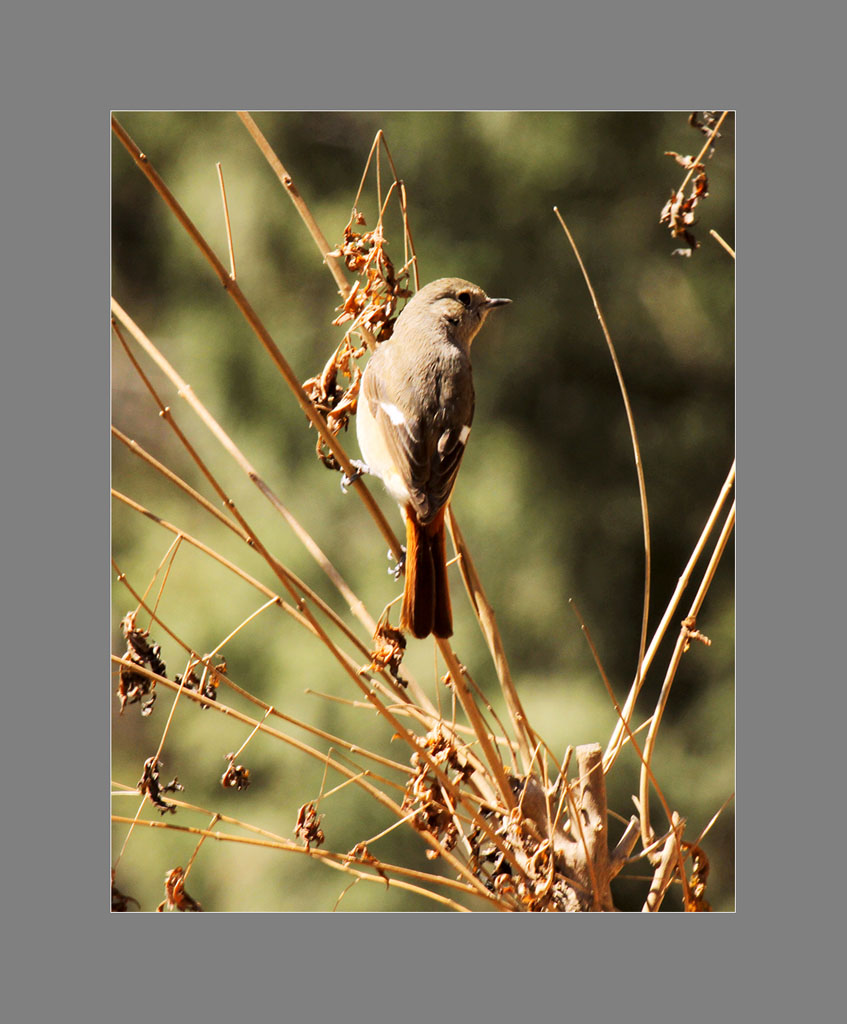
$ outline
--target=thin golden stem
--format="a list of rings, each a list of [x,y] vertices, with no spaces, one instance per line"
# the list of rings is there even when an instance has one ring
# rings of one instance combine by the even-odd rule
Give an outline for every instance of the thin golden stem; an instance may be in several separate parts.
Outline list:
[[[463,670],[447,640],[437,639],[436,643],[447,665],[457,695],[470,724],[474,731],[497,786],[501,798],[507,808],[512,810],[516,805],[515,798],[501,760],[493,744],[473,698],[464,681]]]
[[[571,600],[570,605],[576,616],[589,647],[605,687],[624,730],[626,738],[631,744],[640,762],[646,770],[670,823],[673,814],[662,790],[649,765],[646,761],[640,746],[634,737],[639,730],[633,730],[625,719],[624,714],[616,698],[612,687],[587,627],[575,602]],[[609,773],[604,761],[604,774]]]
[[[358,598],[325,554],[282,502],[277,498],[252,465],[196,395],[191,387],[177,372],[160,351],[113,298],[112,303],[112,312],[126,327],[137,342],[169,378],[177,390],[216,439],[283,517],[303,545],[339,591],[352,611],[372,635],[375,625]],[[248,531],[253,541],[265,555],[269,562],[273,561],[261,545],[255,532]],[[221,496],[239,519],[237,509],[221,490]]]
[[[630,432],[635,462],[641,506],[645,560],[642,621],[635,677],[634,688],[639,688],[643,677],[643,665],[645,654],[649,613],[651,577],[651,547],[649,517],[643,468],[635,421],[618,357],[588,273],[575,242],[564,220],[555,206],[554,211],[570,243],[584,278],[612,359],[625,409]]]
[[[400,806],[365,778],[350,770],[346,766],[296,739],[262,722],[258,722],[232,708],[192,690],[182,690],[187,698],[252,727],[258,725],[261,731],[294,747],[299,751],[330,765],[333,769],[348,778],[354,778],[357,785],[365,789],[372,797],[398,817],[402,817],[406,814]],[[434,836],[428,832],[424,831],[419,834],[451,867],[462,875],[477,890],[487,895],[486,887],[471,872],[468,867],[459,860]],[[153,680],[159,685],[177,691],[181,687],[169,679],[129,660],[112,655],[112,662],[129,668]],[[430,766],[446,789],[452,788],[439,769],[430,759]]]
[[[537,737],[530,725],[513,681],[493,609],[487,599],[472,558],[452,509],[448,507],[447,522],[454,548],[457,552],[459,567],[465,587],[478,622],[489,649],[506,703],[524,765],[524,771],[528,770],[531,751],[537,742]]]
[[[201,848],[208,836],[207,834],[203,834],[199,839],[192,854],[187,863],[183,875],[183,882],[187,879]],[[207,828],[209,834],[214,826],[220,819],[220,814],[215,811]]]
[[[112,117],[113,130],[128,152],[204,256],[264,347],[288,385],[298,403],[346,475],[351,477],[355,475],[353,466],[339,442],[311,401],[282,353],[248,301],[237,282],[232,280],[212,249],[187,215],[143,153],[114,117]],[[398,560],[401,556],[400,545],[368,489],[358,476],[353,485]]]
[[[306,204],[295,185],[291,176],[282,164],[251,115],[245,111],[239,111],[238,116],[282,184],[316,244],[325,262],[335,278],[340,294],[345,297],[349,291],[349,285],[344,275],[340,258],[332,255],[332,248],[320,229]]]
[[[222,167],[221,163],[217,162],[216,166],[218,175],[222,201],[230,262],[230,277],[234,282],[236,279],[236,272],[234,250],[232,237],[231,226]]]
[[[735,251],[722,237],[716,230],[710,228],[709,233],[724,249],[734,260],[736,256]]]
[[[252,730],[239,748],[231,755],[230,759],[233,763],[240,757],[244,750],[259,730],[261,724],[263,724],[273,711],[273,707],[269,707],[264,716],[256,725]]]
[[[683,621],[667,671],[659,698],[645,742],[639,791],[639,799],[641,810],[642,843],[646,845],[652,841],[649,808],[649,781],[648,774],[662,717],[682,656],[688,648],[696,620],[734,526],[735,516],[734,501],[727,516],[702,580],[687,616]]]
[[[235,693],[262,710],[287,723],[295,726],[310,734],[327,741],[338,747],[367,757],[384,766],[393,768],[408,775],[411,770],[407,765],[403,765],[375,753],[282,712],[277,708],[262,701],[241,687],[219,670],[215,668],[215,673],[222,682]],[[153,616],[152,620],[172,638],[189,656],[195,663],[207,663],[161,620]],[[139,596],[114,561],[111,560],[119,579],[137,601]],[[139,605],[147,610],[142,600]]]
[[[708,133],[706,141],[695,159],[691,163],[690,167],[687,174],[679,188],[678,192],[682,193],[691,179],[697,167],[702,161],[712,144],[717,135],[719,130],[730,111],[724,111],[717,122],[713,129]]]
[[[149,828],[191,834],[220,841],[278,850],[305,855],[330,867],[355,875],[362,880],[383,884],[387,881],[378,875],[365,872],[353,867],[345,856],[318,849],[309,849],[285,840],[264,840],[243,836],[236,836],[191,826],[178,825],[167,821],[151,820],[140,820],[136,824]],[[396,878],[390,878],[390,885],[414,892],[459,912],[468,912],[466,908],[440,894]],[[480,897],[498,909],[504,909],[494,896],[486,890],[473,889],[469,886],[463,886],[452,879],[438,876],[424,875],[428,882],[458,889],[466,894]],[[384,870],[399,874],[425,874],[393,865],[385,865],[380,861],[380,867]],[[117,824],[128,823],[133,820],[119,815],[112,815],[112,821]]]
[[[619,754],[624,741],[624,722],[631,723],[634,706],[644,679],[680,601],[681,597],[689,582],[699,558],[718,519],[722,508],[733,487],[735,480],[736,464],[734,459],[729,472],[686,566],[679,579],[671,599],[655,632],[644,659],[641,678],[633,683],[624,705],[623,716],[617,723],[604,755],[604,769],[607,774]]]

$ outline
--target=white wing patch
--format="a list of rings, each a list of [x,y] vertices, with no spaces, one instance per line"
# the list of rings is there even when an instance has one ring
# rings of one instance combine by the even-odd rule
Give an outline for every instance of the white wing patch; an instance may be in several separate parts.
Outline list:
[[[471,429],[470,425],[466,425],[461,428],[459,439],[459,444],[466,445]]]
[[[380,402],[380,406],[389,418],[393,425],[398,426],[405,423],[405,417],[399,408],[394,404],[386,402]]]

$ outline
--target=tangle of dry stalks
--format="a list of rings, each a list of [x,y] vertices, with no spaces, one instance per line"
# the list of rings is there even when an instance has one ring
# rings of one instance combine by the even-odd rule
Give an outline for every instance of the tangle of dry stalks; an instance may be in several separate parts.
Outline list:
[[[137,750],[141,779],[114,782],[114,799],[139,798],[134,813],[112,815],[122,840],[113,853],[112,908],[126,911],[133,899],[115,886],[122,857],[140,828],[197,838],[187,865],[168,868],[161,910],[200,911],[201,903],[186,892],[186,880],[205,840],[292,853],[348,875],[351,884],[370,883],[423,895],[437,907],[461,911],[478,907],[506,911],[614,911],[611,881],[639,858],[651,865],[643,909],[657,911],[672,883],[678,883],[684,910],[704,910],[708,863],[699,841],[684,841],[685,818],[667,801],[651,767],[656,739],[678,666],[692,640],[708,642],[695,623],[734,524],[734,506],[724,512],[735,481],[733,465],[653,639],[647,639],[650,531],[635,422],[613,344],[585,267],[583,271],[619,377],[641,489],[647,571],[641,640],[632,688],[620,705],[597,660],[619,720],[604,749],[598,741],[555,755],[528,719],[510,670],[497,623],[458,523],[451,512],[449,526],[463,582],[487,644],[507,712],[501,721],[448,641],[437,642],[455,712],[447,717],[404,666],[405,637],[390,624],[390,610],[374,618],[340,572],[163,352],[115,298],[110,313],[119,356],[129,361],[158,413],[219,500],[216,505],[115,426],[115,439],[180,492],[185,502],[219,525],[260,559],[274,583],[270,586],[185,528],[163,519],[133,496],[113,491],[119,506],[156,524],[170,545],[146,586],[113,564],[130,609],[120,625],[127,649],[113,656],[121,714],[163,715],[156,702],[165,692],[171,699],[157,751]],[[409,223],[407,193],[382,132],[377,134],[343,235],[333,246],[326,240],[295,183],[249,114],[240,113],[242,123],[290,197],[339,289],[339,303],[333,323],[346,332],[323,366],[301,384],[237,280],[227,211],[230,270],[226,269],[143,151],[113,117],[114,134],[208,264],[270,357],[315,434],[317,457],[331,469],[353,474],[341,437],[356,409],[363,356],[390,335],[397,312],[417,285],[417,262]],[[241,746],[221,756],[221,788],[243,793],[253,782],[249,749],[256,736],[266,737],[323,767],[321,794],[305,794],[288,837],[180,799],[180,781],[162,782],[163,753],[180,702],[192,703],[245,729]],[[306,640],[326,650],[351,688],[350,708],[370,708],[404,752],[392,758],[284,712],[241,687],[223,655],[229,641],[258,617],[281,613],[296,624]],[[256,609],[209,653],[199,650],[157,611],[173,564],[185,550],[197,551],[255,594]],[[298,539],[351,614],[341,615],[279,559],[236,503],[220,467],[201,455],[148,371],[154,365],[214,441]],[[333,795],[350,786],[360,788],[392,824],[375,835],[364,835],[349,849],[326,849],[335,822],[326,807]],[[636,698],[706,547],[717,536],[694,598],[685,615],[656,708],[638,725],[635,720]],[[617,840],[612,842],[606,780],[625,745],[631,745],[642,765],[636,808]],[[399,826],[415,830],[443,872],[421,870],[380,858],[377,842]],[[402,265],[396,268],[386,249],[384,216],[391,202],[398,203],[404,228]],[[400,545],[361,477],[354,492],[397,557]],[[360,208],[368,175],[375,178],[377,220],[370,228]],[[169,670],[162,656],[162,639],[183,653],[179,673]],[[649,810],[652,792],[661,804],[662,821],[654,824]],[[580,263],[578,250],[562,217],[555,211]]]

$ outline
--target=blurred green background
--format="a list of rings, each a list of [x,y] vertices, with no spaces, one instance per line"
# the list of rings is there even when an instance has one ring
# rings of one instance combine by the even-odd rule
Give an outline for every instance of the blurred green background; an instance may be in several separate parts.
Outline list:
[[[697,154],[704,140],[682,113],[300,113],[254,115],[332,244],[340,241],[374,135],[382,128],[406,188],[421,281],[460,275],[515,303],[489,321],[474,347],[477,415],[452,504],[498,618],[515,681],[531,721],[560,756],[569,744],[608,740],[616,718],[568,600],[575,599],[621,702],[635,673],[642,608],[644,559],[638,489],[628,428],[612,364],[578,266],[551,208],[557,205],[581,249],[621,361],[639,433],[651,520],[653,560],[650,636],[658,623],[729,469],[734,451],[734,264],[707,233],[711,226],[734,245],[734,122],[728,118],[708,169],[711,193],[698,209],[700,249],[689,259],[670,255],[680,245],[658,221],[663,204],[686,173],[664,151]],[[362,507],[314,457],[315,435],[267,356],[199,253],[117,140],[112,138],[112,294],[173,363],[256,468],[331,558],[375,616],[400,590],[386,573],[385,544]],[[302,381],[320,371],[344,332],[333,326],[337,289],[287,195],[234,113],[118,112],[117,116],[227,265],[226,238],[215,163],[223,165],[240,286]],[[734,788],[734,642],[733,551],[728,549],[697,622],[713,646],[693,645],[679,671],[660,734],[654,768],[670,804],[687,819],[686,839],[694,839]],[[290,836],[299,806],[318,796],[322,766],[265,737],[256,736],[242,758],[254,780],[246,793],[224,792],[216,781],[249,730],[186,703],[178,709],[164,752],[163,780],[179,775],[187,800]],[[374,715],[309,695],[307,689],[359,698],[325,649],[279,611],[267,610],[226,647],[228,672],[240,685],[287,712],[396,758],[406,757]],[[331,910],[349,879],[300,857],[208,841],[192,871],[187,889],[210,910]],[[191,548],[182,546],[159,602],[161,617],[200,653],[210,650],[262,602],[256,593]],[[151,365],[141,359],[177,418],[271,550],[343,613],[338,597],[289,530]],[[113,455],[113,485],[274,586],[260,559],[117,443]],[[118,427],[216,501],[160,416],[118,344],[113,347],[113,417]],[[143,829],[134,833],[119,868],[118,885],[151,910],[161,899],[164,873],[189,858],[196,839]],[[113,516],[113,556],[137,590],[144,590],[174,537],[118,503]],[[141,720],[136,705],[112,720],[114,779],[133,786],[158,743],[171,697],[161,691],[155,713]],[[392,823],[375,803],[349,787],[321,804],[328,847],[342,852]],[[452,570],[457,654],[499,710],[497,681],[456,572]],[[733,804],[703,843],[712,865],[707,896],[718,911],[734,908]],[[432,910],[434,903],[362,883],[345,895],[339,909]],[[432,870],[417,836],[400,828],[373,848],[381,857]],[[637,762],[627,753],[609,777],[610,807],[627,818],[637,786]],[[638,722],[653,709],[677,631],[673,625],[644,686]],[[436,671],[431,643],[411,641],[406,664],[434,699]],[[640,909],[647,883],[620,879],[614,893],[622,909]],[[177,645],[153,628],[171,677],[185,668]],[[118,624],[134,601],[114,584],[114,651],[123,652]],[[387,218],[389,252],[398,268],[404,260],[399,215]],[[372,176],[359,205],[373,228],[377,209]],[[375,483],[372,489],[399,533],[397,511]],[[134,814],[138,796],[115,799],[115,813]],[[184,811],[168,821],[203,826],[205,821]],[[700,573],[682,599],[678,623],[694,595]],[[114,831],[115,854],[127,833],[121,825]],[[678,890],[667,897],[665,909],[679,908]],[[341,440],[357,456],[353,430]],[[654,797],[653,822],[665,827]]]

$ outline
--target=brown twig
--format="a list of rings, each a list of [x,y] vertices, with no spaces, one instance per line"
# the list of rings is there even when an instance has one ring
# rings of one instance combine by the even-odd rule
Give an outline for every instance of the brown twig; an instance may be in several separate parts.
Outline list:
[[[537,745],[538,739],[531,727],[513,682],[504,647],[493,609],[487,599],[472,559],[451,507],[448,507],[447,522],[454,548],[457,552],[459,568],[473,609],[490,652],[506,702],[512,724],[524,764],[524,771],[528,770],[533,746]]]
[[[676,868],[681,862],[682,854],[680,844],[681,835],[684,829],[684,822],[677,813],[673,814],[672,830],[664,844],[661,856],[657,865],[648,895],[642,908],[642,912],[649,912],[653,913],[658,911],[665,894],[672,881],[676,870],[680,870],[681,880],[685,881],[685,874],[683,868]]]
[[[642,621],[637,662],[633,687],[637,689],[643,676],[643,664],[645,655],[649,610],[651,578],[651,548],[649,518],[645,482],[639,443],[632,410],[621,367],[595,292],[589,276],[575,242],[564,220],[555,206],[554,211],[570,243],[584,278],[612,359],[624,405],[630,432],[636,468],[641,506],[645,563]]]
[[[298,403],[329,449],[346,475],[351,477],[355,476],[354,468],[336,437],[328,427],[323,416],[316,410],[287,361],[253,309],[237,282],[233,281],[209,245],[182,208],[144,154],[120,125],[116,118],[112,117],[113,131],[203,255],[270,356],[289,387]],[[382,513],[361,478],[357,478],[353,485],[374,519],[396,558],[401,556],[400,545]]]
[[[679,635],[664,679],[660,695],[645,742],[639,793],[639,800],[641,811],[642,842],[646,847],[653,839],[649,810],[649,786],[648,773],[653,754],[662,717],[683,653],[687,650],[699,612],[734,527],[735,515],[735,503],[733,502],[725,521],[700,585],[690,608],[688,616],[682,622]]]
[[[236,278],[236,272],[234,250],[229,212],[222,168],[222,165],[219,161],[216,165],[221,193],[230,262],[230,278],[234,281]]]
[[[604,757],[605,772],[608,772],[614,763],[623,744],[625,729],[624,722],[631,723],[633,710],[644,679],[680,601],[682,595],[689,582],[698,560],[719,517],[722,508],[734,485],[736,464],[734,460],[724,483],[686,566],[678,580],[674,593],[666,608],[661,621],[655,632],[645,656],[642,669],[641,678],[634,681],[624,705],[623,714],[616,726],[608,743]]]
[[[245,111],[239,111],[238,116],[282,184],[316,244],[335,280],[341,295],[346,298],[350,287],[343,272],[341,259],[332,255],[332,247],[325,237],[295,185],[291,176],[282,164],[251,115]]]
[[[178,393],[188,404],[215,438],[232,457],[242,470],[286,521],[303,545],[339,591],[352,611],[371,634],[376,626],[360,601],[329,559],[280,499],[274,493],[197,396],[194,391],[116,300],[112,299],[112,315],[121,321],[137,342],[173,383]],[[248,526],[232,502],[209,472],[205,471],[206,476],[244,528]],[[255,532],[247,529],[252,542],[272,567],[277,563],[264,548]],[[184,434],[177,432],[193,458],[195,450],[184,440]],[[167,419],[170,412],[156,395],[156,399]],[[203,470],[200,459],[195,459]]]
[[[736,257],[735,251],[722,237],[716,230],[710,228],[709,233],[724,249],[734,260]]]
[[[385,884],[384,877],[354,868],[346,856],[314,848],[310,849],[281,838],[273,840],[231,835],[191,826],[178,825],[170,822],[154,820],[138,820],[135,824],[153,829],[162,828],[171,831],[191,834],[220,841],[278,850],[305,855],[328,866],[357,876],[360,880]],[[390,882],[392,886],[416,893],[459,912],[469,912],[467,908],[436,892],[392,877]],[[467,886],[463,886],[451,879],[430,875],[425,878],[435,884],[456,888],[466,894],[481,897],[496,909],[504,909],[492,894]],[[380,867],[386,871],[413,874],[412,870],[395,865],[387,865],[380,861]],[[112,815],[113,823],[131,823],[133,819],[118,815]]]
[[[211,700],[199,692],[183,689],[185,697],[251,727],[258,726],[259,730],[294,747],[298,750],[327,764],[340,774],[353,780],[372,797],[398,817],[402,817],[405,813],[400,806],[362,776],[317,750],[261,721],[257,721],[218,701]],[[459,859],[443,846],[438,839],[429,832],[423,831],[421,835],[445,862],[467,879],[474,888],[487,896],[487,891],[484,886]],[[155,681],[159,685],[174,690],[180,690],[180,685],[167,678],[151,671],[145,667],[113,655],[112,662],[118,665],[125,665]],[[441,774],[440,769],[433,764],[432,769],[434,773]]]

